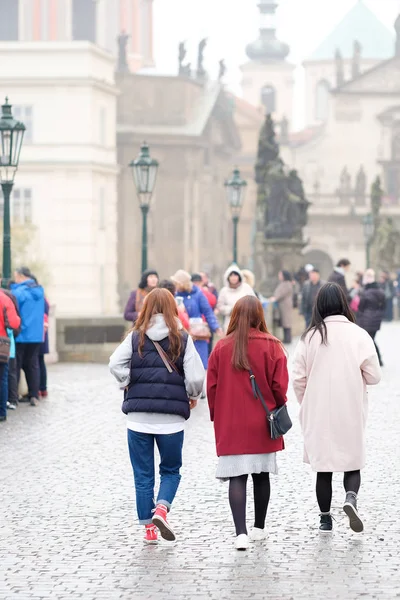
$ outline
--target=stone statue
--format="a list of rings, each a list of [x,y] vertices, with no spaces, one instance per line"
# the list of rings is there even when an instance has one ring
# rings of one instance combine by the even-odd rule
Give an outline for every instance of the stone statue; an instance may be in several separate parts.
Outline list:
[[[352,193],[351,184],[351,177],[348,171],[346,165],[342,170],[340,176],[340,182],[339,187],[336,191],[337,196],[338,196],[343,204],[348,204],[350,201]]]
[[[306,199],[302,182],[296,171],[292,170],[288,173],[279,154],[279,146],[276,141],[274,125],[271,115],[267,115],[266,120],[260,132],[257,160],[255,170],[258,187],[257,201],[258,205],[258,231],[262,230],[266,239],[273,240],[292,240],[300,243],[302,239],[302,230],[307,221],[307,212],[309,203]]]
[[[118,43],[118,55],[117,72],[129,72],[129,68],[127,58],[127,46],[130,35],[126,34],[123,30],[117,39]]]
[[[223,59],[219,61],[219,66],[218,81],[221,82],[222,82],[226,72],[226,67],[224,59]]]
[[[362,48],[360,43],[356,40],[354,43],[353,55],[352,62],[352,77],[353,79],[359,76],[361,71],[361,54]]]
[[[345,80],[344,75],[344,63],[342,55],[339,49],[337,49],[335,55],[336,77],[336,86],[339,87],[343,84]]]
[[[361,165],[356,177],[355,190],[355,194],[356,204],[361,205],[365,203],[367,183],[367,178],[363,167]]]
[[[287,144],[289,141],[289,122],[285,115],[283,117],[280,124],[280,142],[283,144]]]
[[[198,48],[197,74],[196,72],[196,74],[198,79],[204,79],[206,75],[206,72],[203,65],[204,61],[204,51],[207,44],[207,38],[203,38],[200,42]]]
[[[185,46],[185,42],[181,42],[179,43],[178,56],[178,73],[182,75],[182,71],[184,68],[184,61],[187,54],[186,48]]]
[[[178,74],[181,76],[186,76],[190,77],[191,73],[191,63],[184,64],[184,61],[186,57],[187,53],[185,42],[181,42],[179,43],[178,54]]]

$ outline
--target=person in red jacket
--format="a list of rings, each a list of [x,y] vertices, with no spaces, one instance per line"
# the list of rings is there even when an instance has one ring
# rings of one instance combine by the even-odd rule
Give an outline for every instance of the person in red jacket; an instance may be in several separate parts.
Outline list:
[[[266,414],[260,400],[255,398],[253,394],[249,371],[252,370],[265,401],[270,411],[285,404],[288,385],[287,359],[282,343],[268,332],[261,303],[255,296],[245,296],[235,304],[226,338],[218,342],[209,360],[207,390],[211,420],[214,424],[217,454],[219,458],[216,477],[229,483],[229,500],[236,531],[235,547],[239,550],[246,550],[249,545],[246,523],[246,491],[248,475],[252,474],[254,490],[255,516],[254,528],[250,534],[253,541],[265,539],[264,527],[270,494],[269,473],[277,473],[277,452],[284,449],[283,438],[271,440]]]
[[[13,301],[7,294],[0,290],[0,338],[9,338],[7,329],[17,330],[20,326],[21,320]],[[0,361],[0,422],[6,421],[7,417],[8,385],[8,366],[10,354],[10,345],[1,344]]]

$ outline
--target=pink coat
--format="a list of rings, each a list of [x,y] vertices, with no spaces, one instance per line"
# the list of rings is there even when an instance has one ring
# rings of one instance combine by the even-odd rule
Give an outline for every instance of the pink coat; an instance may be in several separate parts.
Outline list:
[[[317,331],[312,338],[310,332],[304,341],[300,342],[295,353],[293,373],[293,385],[298,400],[301,405],[300,418],[304,439],[304,462],[310,463],[312,470],[319,472],[344,472],[362,469],[365,464],[365,428],[368,405],[368,400],[366,386],[378,384],[382,376],[374,344],[368,333],[349,321],[343,316],[333,316],[325,319],[328,332],[328,345],[321,344],[321,336]]]

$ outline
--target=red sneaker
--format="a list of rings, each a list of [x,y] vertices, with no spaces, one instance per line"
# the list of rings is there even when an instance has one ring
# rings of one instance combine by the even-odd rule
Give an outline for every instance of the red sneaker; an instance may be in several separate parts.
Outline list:
[[[158,543],[158,534],[156,526],[152,524],[147,524],[149,525],[145,525],[145,535],[143,541],[147,544],[151,544],[153,545]]]
[[[158,528],[163,539],[170,541],[175,541],[176,537],[171,527],[168,523],[167,518],[167,514],[168,510],[167,507],[159,503],[156,507],[152,521],[154,525]]]
[[[40,391],[39,393],[39,397],[44,397],[42,398],[48,397],[48,392],[46,391]]]

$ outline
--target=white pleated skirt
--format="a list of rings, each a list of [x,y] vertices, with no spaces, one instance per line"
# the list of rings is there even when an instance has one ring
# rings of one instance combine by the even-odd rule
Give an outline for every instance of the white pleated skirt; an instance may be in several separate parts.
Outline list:
[[[274,474],[278,474],[277,453],[258,454],[232,455],[219,457],[216,475],[216,478],[222,481],[226,481],[233,477],[236,477],[241,475],[266,472]]]

